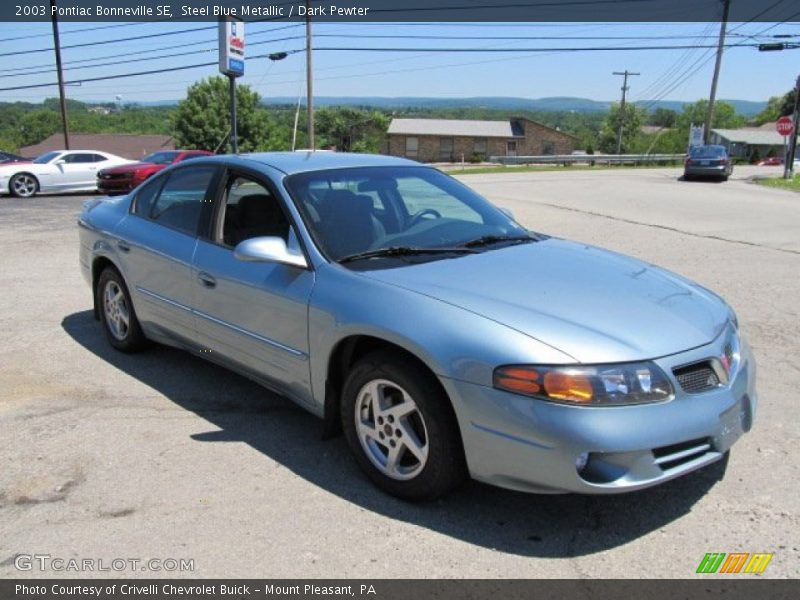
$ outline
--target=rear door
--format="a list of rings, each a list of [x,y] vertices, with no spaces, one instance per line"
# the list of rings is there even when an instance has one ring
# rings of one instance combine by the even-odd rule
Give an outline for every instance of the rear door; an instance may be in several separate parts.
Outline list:
[[[246,239],[265,236],[281,236],[289,247],[299,245],[293,224],[275,187],[265,176],[253,172],[231,170],[227,172],[216,204],[211,229],[198,242],[193,262],[193,283],[196,290],[198,340],[216,356],[223,356],[302,402],[310,402],[308,351],[308,304],[315,278],[313,270],[269,262],[243,262],[234,257],[234,247]]]
[[[134,299],[134,306],[146,333],[159,334],[189,342],[195,339],[193,308],[197,292],[192,275],[192,261],[197,245],[198,233],[209,212],[220,170],[216,165],[188,165],[153,179],[139,190],[133,202],[131,212],[116,229],[120,238],[117,242],[120,259],[125,269],[124,275]]]

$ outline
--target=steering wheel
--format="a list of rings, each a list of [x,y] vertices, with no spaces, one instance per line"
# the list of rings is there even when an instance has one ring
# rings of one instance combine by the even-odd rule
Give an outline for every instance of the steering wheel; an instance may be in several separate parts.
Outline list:
[[[442,218],[442,215],[435,209],[428,208],[420,211],[414,214],[411,218],[407,228],[410,228],[416,225],[427,215],[431,215],[437,218]]]

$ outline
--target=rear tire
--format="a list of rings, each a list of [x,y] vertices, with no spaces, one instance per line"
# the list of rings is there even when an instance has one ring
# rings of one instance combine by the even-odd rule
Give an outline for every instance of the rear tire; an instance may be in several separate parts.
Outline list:
[[[100,318],[105,333],[108,340],[113,347],[122,352],[129,353],[137,352],[147,347],[147,340],[142,331],[135,313],[128,289],[121,275],[115,268],[106,267],[99,277],[95,291],[99,308]]]
[[[463,482],[468,474],[456,418],[449,400],[436,379],[430,372],[412,359],[385,350],[365,356],[352,367],[344,386],[341,405],[342,426],[348,443],[360,467],[378,487],[390,494],[409,501],[433,500],[446,494]]]

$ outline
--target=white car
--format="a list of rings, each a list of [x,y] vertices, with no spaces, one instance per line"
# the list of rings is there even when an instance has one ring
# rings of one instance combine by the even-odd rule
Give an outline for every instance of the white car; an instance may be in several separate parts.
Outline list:
[[[18,197],[29,198],[40,192],[60,192],[97,191],[97,173],[99,169],[135,162],[106,152],[90,150],[49,151],[28,163],[20,162],[0,165],[0,194],[11,194]]]

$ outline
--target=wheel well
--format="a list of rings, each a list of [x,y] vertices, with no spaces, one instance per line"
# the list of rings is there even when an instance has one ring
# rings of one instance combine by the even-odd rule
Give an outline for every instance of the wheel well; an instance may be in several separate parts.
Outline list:
[[[92,281],[93,303],[94,318],[98,321],[100,316],[99,311],[100,308],[97,302],[97,285],[100,274],[104,271],[106,267],[111,267],[118,271],[114,263],[109,259],[103,256],[95,258],[92,264]]]
[[[325,400],[325,437],[332,437],[341,432],[341,426],[339,414],[341,395],[347,374],[352,366],[363,357],[371,353],[381,350],[387,350],[402,355],[415,362],[430,373],[439,386],[438,379],[428,365],[417,356],[404,348],[386,340],[366,335],[354,335],[340,341],[330,355],[326,377]],[[446,392],[442,387],[442,391],[446,396]]]
[[[16,173],[10,177],[9,181],[20,175],[27,175],[29,176],[35,180],[37,184],[37,189],[40,185],[40,183],[37,176],[33,174],[33,173],[25,171],[21,171]]]

